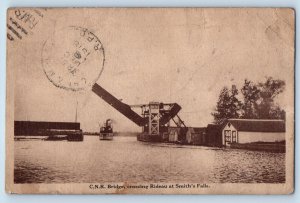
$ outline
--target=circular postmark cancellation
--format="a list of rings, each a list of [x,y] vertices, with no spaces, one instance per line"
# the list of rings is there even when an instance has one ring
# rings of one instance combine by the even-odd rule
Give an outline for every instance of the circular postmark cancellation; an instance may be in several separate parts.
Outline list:
[[[60,30],[54,32],[51,38],[50,38],[44,43],[42,51],[42,67],[48,79],[57,87],[74,91],[82,90],[91,88],[99,78],[104,68],[105,54],[103,46],[100,40],[92,32],[85,28],[71,26],[64,29]]]

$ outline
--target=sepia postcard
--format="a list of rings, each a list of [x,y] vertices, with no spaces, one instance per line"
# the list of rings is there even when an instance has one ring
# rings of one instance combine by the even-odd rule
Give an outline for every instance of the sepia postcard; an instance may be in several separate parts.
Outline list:
[[[6,192],[20,194],[291,194],[294,190],[294,95],[295,11],[290,8],[8,8],[7,13],[7,49],[6,138]]]

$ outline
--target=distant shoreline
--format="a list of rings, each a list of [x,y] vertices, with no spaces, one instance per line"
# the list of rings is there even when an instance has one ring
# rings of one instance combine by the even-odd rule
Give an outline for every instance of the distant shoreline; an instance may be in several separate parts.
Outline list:
[[[135,137],[139,134],[141,133],[138,132],[116,132],[115,131],[114,136],[118,136],[131,137]],[[95,132],[83,132],[83,135],[86,136],[99,136],[99,133]]]

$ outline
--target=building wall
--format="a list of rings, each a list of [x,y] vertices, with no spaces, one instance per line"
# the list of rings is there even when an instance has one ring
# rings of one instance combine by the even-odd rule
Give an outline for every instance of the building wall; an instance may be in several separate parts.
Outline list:
[[[80,130],[80,123],[70,122],[57,122],[29,121],[14,121],[14,132],[15,136],[20,135],[44,135],[45,131],[52,130]]]
[[[187,132],[186,135],[186,141],[188,144],[192,144],[193,140],[192,133],[194,133],[194,129],[190,127],[189,127]]]
[[[205,145],[206,143],[205,130],[201,131],[198,129],[194,130],[196,129],[192,127],[189,127],[186,133],[186,138],[185,142],[188,144],[199,145]]]
[[[285,139],[285,133],[283,132],[238,132],[238,143],[243,143],[260,142],[269,142],[284,141]]]
[[[197,145],[205,145],[206,143],[206,138],[204,133],[193,133],[192,136],[192,144]]]
[[[177,142],[178,141],[178,137],[179,131],[181,129],[177,128],[169,128],[169,142]]]
[[[208,124],[208,125],[205,132],[204,137],[205,135],[205,145],[215,147],[222,147],[222,130],[220,125],[218,125]]]

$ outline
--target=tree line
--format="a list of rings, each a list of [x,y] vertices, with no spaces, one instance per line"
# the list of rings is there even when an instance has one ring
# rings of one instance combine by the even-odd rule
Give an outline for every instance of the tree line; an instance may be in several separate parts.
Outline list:
[[[240,90],[234,85],[230,88],[224,86],[220,92],[216,107],[212,113],[215,123],[220,124],[224,122],[224,120],[231,118],[258,119],[285,119],[285,112],[279,105],[274,102],[274,100],[278,95],[284,91],[285,87],[285,83],[283,80],[275,79],[271,77],[266,77],[265,81],[261,82],[255,83],[247,79],[244,80],[244,84]],[[242,94],[241,99],[237,98],[240,93]]]

